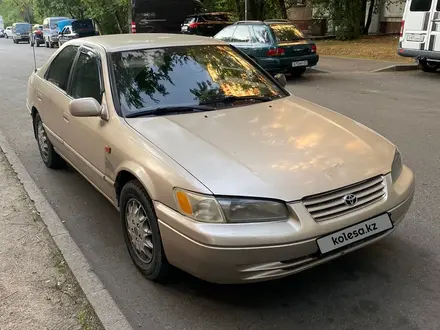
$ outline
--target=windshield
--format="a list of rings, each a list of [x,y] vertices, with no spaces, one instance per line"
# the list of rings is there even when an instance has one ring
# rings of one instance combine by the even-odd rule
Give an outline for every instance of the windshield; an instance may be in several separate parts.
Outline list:
[[[15,26],[16,32],[21,33],[28,33],[30,29],[30,24],[18,24]]]
[[[270,26],[272,29],[277,40],[277,42],[288,42],[306,39],[303,33],[294,25],[290,24],[271,24]]]
[[[74,30],[85,29],[92,29],[94,28],[92,20],[88,19],[84,20],[77,20],[72,22],[72,26]]]
[[[183,106],[196,106],[223,100],[249,96],[264,97],[272,99],[287,96],[284,91],[230,46],[207,45],[205,46],[184,46],[155,49],[116,52],[112,54],[113,65],[116,87],[122,111],[125,115],[161,108]],[[234,106],[233,101],[223,106]]]

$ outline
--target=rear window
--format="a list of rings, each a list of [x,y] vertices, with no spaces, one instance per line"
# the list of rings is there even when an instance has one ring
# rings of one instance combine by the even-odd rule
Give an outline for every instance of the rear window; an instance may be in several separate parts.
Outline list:
[[[72,22],[72,26],[74,30],[83,29],[92,29],[94,28],[92,20],[88,19],[86,20],[77,20]]]
[[[421,12],[430,11],[432,0],[412,0],[410,7],[410,11],[417,12]]]
[[[275,36],[277,40],[277,42],[289,42],[306,39],[303,33],[294,25],[290,24],[272,24],[270,26],[273,31]]]
[[[231,21],[231,20],[227,14],[203,14],[205,15],[201,15],[202,20],[209,21],[216,21],[227,22]]]

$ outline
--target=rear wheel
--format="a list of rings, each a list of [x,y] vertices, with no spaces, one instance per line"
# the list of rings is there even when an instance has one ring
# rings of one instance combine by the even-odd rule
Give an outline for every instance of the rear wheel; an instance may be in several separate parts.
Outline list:
[[[134,180],[127,183],[122,189],[120,199],[120,216],[124,238],[131,258],[138,269],[145,277],[151,280],[158,281],[165,280],[168,276],[171,267],[166,258],[162,244],[157,218],[155,214],[153,205],[145,189],[139,181]]]
[[[44,128],[43,123],[39,114],[37,113],[34,119],[34,128],[36,135],[37,140],[40,153],[43,161],[48,168],[55,169],[61,168],[65,166],[65,161],[58,154],[54,149],[49,139],[48,138]]]
[[[290,73],[292,77],[300,77],[305,73],[306,69],[305,67],[301,68],[294,68],[289,70],[289,74]]]
[[[436,62],[429,61],[425,60],[419,60],[418,65],[419,69],[423,71],[424,72],[433,72],[437,71],[440,67],[440,63]]]

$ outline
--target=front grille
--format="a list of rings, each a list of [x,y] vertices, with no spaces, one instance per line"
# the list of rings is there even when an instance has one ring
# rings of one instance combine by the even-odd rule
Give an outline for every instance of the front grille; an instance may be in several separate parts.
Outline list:
[[[375,203],[384,198],[386,194],[384,178],[380,176],[353,185],[329,192],[309,197],[303,199],[303,203],[315,221],[322,221],[337,217],[346,214]],[[350,194],[356,195],[357,203],[352,206],[346,204],[343,197]]]

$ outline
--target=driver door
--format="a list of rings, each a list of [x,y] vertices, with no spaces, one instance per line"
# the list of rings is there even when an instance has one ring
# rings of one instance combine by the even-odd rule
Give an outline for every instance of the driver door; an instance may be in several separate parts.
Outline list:
[[[63,115],[66,125],[65,143],[73,155],[72,162],[75,168],[80,172],[97,188],[108,197],[112,196],[114,191],[113,185],[107,180],[105,175],[106,167],[106,147],[108,143],[106,136],[109,136],[109,121],[99,117],[73,117],[70,113],[68,108],[66,108]],[[73,68],[69,85],[69,94],[71,98],[76,99],[90,97],[95,98],[101,105],[104,97],[104,85],[102,79],[102,70],[101,59],[99,53],[92,49],[82,46]]]

